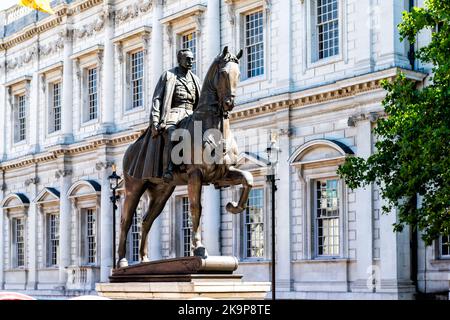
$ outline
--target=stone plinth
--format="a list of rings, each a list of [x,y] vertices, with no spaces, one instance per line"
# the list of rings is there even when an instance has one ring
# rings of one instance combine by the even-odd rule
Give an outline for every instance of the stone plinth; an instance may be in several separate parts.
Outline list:
[[[190,277],[190,281],[156,282],[103,283],[96,284],[96,289],[99,295],[105,297],[113,299],[139,299],[143,300],[156,299],[264,299],[271,287],[270,282],[245,282],[241,280],[241,276],[231,275],[227,274],[223,275],[212,274],[208,275],[191,274],[186,276]]]

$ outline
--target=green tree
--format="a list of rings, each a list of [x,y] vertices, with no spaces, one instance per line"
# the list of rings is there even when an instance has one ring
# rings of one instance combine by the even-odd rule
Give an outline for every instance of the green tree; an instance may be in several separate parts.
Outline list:
[[[398,25],[402,40],[407,39],[414,44],[418,33],[425,29],[432,29],[432,38],[430,43],[416,52],[415,57],[425,63],[431,63],[433,67],[429,85],[420,89],[415,82],[406,79],[405,74],[399,74],[392,82],[384,81],[383,86],[387,93],[383,103],[386,116],[377,121],[374,132],[377,137],[376,152],[368,158],[348,157],[338,172],[352,190],[375,182],[379,187],[386,204],[383,208],[384,213],[390,212],[395,207],[398,211],[398,218],[394,226],[394,231],[401,231],[406,224],[421,231],[423,239],[428,245],[441,234],[448,235],[450,228],[450,95],[450,0],[428,0],[423,8],[414,7],[410,12],[403,12],[403,21]],[[422,196],[422,206],[418,209],[416,203],[417,195]]]

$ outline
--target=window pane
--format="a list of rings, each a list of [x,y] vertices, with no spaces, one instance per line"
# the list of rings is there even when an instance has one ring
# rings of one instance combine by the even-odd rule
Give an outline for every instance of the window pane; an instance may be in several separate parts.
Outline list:
[[[132,257],[131,258],[132,262],[139,262],[139,249],[141,233],[142,210],[138,210],[134,213],[131,228],[132,253]]]
[[[144,55],[143,51],[139,51],[131,54],[131,90],[132,104],[132,108],[135,108],[143,106],[143,74],[144,76],[143,61]]]
[[[52,106],[53,110],[52,115],[53,113],[53,132],[59,131],[61,128],[61,83],[54,83],[53,86],[53,102]]]
[[[254,13],[246,15],[245,18],[245,33],[246,37],[245,42],[245,46],[247,58],[247,77],[249,78],[261,75],[264,73],[264,48],[263,17],[263,11],[259,11]]]
[[[90,264],[96,263],[96,253],[97,255],[96,248],[96,231],[97,227],[96,222],[96,215],[95,210],[91,209],[87,210],[86,220],[87,236],[88,254],[87,259]]]
[[[319,180],[315,182],[316,205],[315,211],[316,213],[316,225],[317,229],[316,233],[317,241],[317,254],[320,256],[338,256],[340,253],[339,249],[340,245],[340,232],[339,207],[338,180],[332,179],[334,180]]]
[[[47,225],[48,231],[48,256],[47,254],[48,260],[48,265],[53,266],[58,265],[59,251],[59,214],[52,214],[48,216],[48,221]]]
[[[247,208],[245,214],[245,224],[244,231],[245,229],[244,239],[245,255],[247,258],[256,257],[264,257],[264,224],[263,215],[264,208],[263,189],[253,189],[250,191]]]
[[[441,257],[445,257],[446,258],[450,257],[450,237],[448,236],[441,236]]]
[[[182,48],[185,49],[190,49],[192,52],[194,56],[194,61],[192,69],[192,72],[196,74],[197,70],[196,69],[196,64],[197,56],[196,52],[197,48],[197,42],[196,44],[197,39],[196,32],[192,32],[182,36]]]
[[[329,57],[339,54],[339,30],[338,7],[338,0],[317,0],[317,22],[318,44],[319,59],[323,59]]]
[[[14,238],[16,258],[15,265],[17,267],[21,267],[25,265],[25,256],[24,235],[24,220],[21,218],[17,218],[19,219],[14,219]]]
[[[92,120],[97,119],[98,115],[97,116],[98,110],[98,93],[97,72],[97,68],[91,68],[93,69],[88,69],[88,120]]]
[[[183,251],[183,256],[190,256],[192,255],[191,244],[191,239],[192,221],[189,208],[189,201],[188,197],[183,197],[182,200],[182,221]]]
[[[18,131],[16,137],[17,135],[17,140],[16,142],[22,141],[26,139],[26,106],[25,101],[26,103],[25,95],[22,95],[17,97],[17,107],[16,105],[18,115],[17,119],[18,123],[17,129]]]

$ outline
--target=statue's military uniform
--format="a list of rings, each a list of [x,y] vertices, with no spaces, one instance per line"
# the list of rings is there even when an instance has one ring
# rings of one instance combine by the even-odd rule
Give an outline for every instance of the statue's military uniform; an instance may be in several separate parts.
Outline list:
[[[160,162],[163,158],[164,167],[171,166],[170,155],[173,143],[170,138],[178,123],[183,119],[191,115],[196,108],[198,104],[201,89],[199,78],[189,70],[183,75],[179,67],[176,67],[163,73],[155,89],[153,100],[151,116],[151,121],[153,125],[161,130],[164,139],[164,150],[162,155],[158,154],[154,154],[154,159]]]

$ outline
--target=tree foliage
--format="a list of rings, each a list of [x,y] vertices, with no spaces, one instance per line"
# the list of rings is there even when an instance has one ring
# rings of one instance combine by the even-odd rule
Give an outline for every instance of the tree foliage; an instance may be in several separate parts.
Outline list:
[[[383,208],[384,213],[391,212],[392,208],[397,208],[398,219],[393,229],[400,232],[406,224],[421,231],[423,239],[428,245],[440,235],[448,235],[450,230],[450,83],[450,0],[428,0],[423,8],[414,7],[410,12],[403,12],[403,21],[398,25],[402,40],[407,39],[414,44],[418,34],[427,28],[432,31],[431,43],[417,51],[414,56],[424,63],[431,63],[433,67],[429,85],[420,89],[415,82],[406,79],[405,74],[399,74],[392,82],[384,81],[383,86],[387,93],[383,103],[386,116],[377,121],[374,132],[377,137],[376,152],[366,159],[355,157],[348,157],[338,172],[352,190],[370,183],[376,183],[379,187],[386,204]],[[419,194],[422,205],[417,208],[416,201]]]

